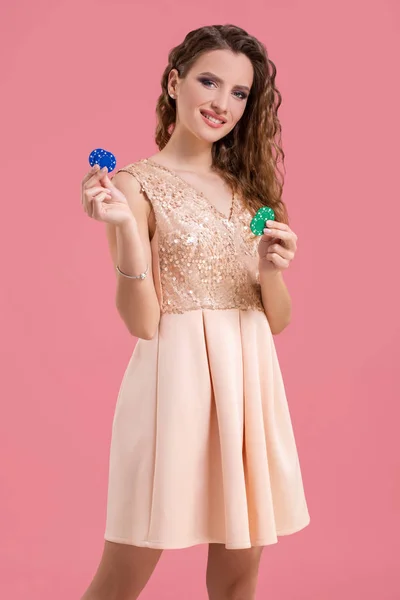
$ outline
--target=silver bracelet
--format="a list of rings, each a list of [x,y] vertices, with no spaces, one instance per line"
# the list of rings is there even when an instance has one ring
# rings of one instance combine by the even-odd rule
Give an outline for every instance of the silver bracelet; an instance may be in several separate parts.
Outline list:
[[[137,276],[131,276],[121,271],[118,265],[116,265],[116,268],[117,272],[124,276],[128,278],[135,279],[140,279],[142,280],[146,278],[148,272],[149,266],[150,265],[147,265],[146,270],[142,273]]]

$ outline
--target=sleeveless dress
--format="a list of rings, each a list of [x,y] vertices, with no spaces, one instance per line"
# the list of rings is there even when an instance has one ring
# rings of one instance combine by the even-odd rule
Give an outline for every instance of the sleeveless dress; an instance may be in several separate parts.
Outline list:
[[[156,230],[151,242],[153,274],[161,309],[161,316],[157,334],[150,340],[138,339],[123,377],[116,404],[111,439],[105,540],[158,549],[177,549],[205,543],[222,543],[228,550],[277,543],[277,537],[293,533],[307,526],[310,521],[284,385],[268,320],[263,310],[258,271],[258,238],[252,234],[249,225],[253,215],[235,193],[229,219],[175,172],[149,159],[142,159],[118,171],[126,171],[137,179],[155,214]]]

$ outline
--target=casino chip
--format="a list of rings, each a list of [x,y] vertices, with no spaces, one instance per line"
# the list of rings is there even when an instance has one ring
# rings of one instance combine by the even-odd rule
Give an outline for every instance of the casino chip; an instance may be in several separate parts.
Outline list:
[[[92,168],[96,163],[102,168],[107,167],[109,173],[110,172],[115,169],[116,165],[116,159],[114,155],[110,152],[100,148],[99,148],[92,151],[89,156],[89,163]]]
[[[266,226],[265,223],[268,220],[275,220],[275,214],[272,208],[266,206],[262,206],[257,212],[251,221],[250,226],[251,231],[256,235],[260,236],[264,233],[263,231]]]

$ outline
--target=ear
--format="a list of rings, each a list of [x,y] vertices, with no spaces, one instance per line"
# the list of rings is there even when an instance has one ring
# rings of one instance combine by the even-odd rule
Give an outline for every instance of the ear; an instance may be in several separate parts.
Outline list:
[[[170,72],[168,76],[168,91],[171,97],[174,98],[176,97],[177,85],[179,79],[179,75],[178,70],[174,68]]]

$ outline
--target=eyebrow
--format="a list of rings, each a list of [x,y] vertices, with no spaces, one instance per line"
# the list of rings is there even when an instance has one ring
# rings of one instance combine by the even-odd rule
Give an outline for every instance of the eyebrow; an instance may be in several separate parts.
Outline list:
[[[210,72],[203,72],[198,75],[200,76],[206,76],[214,79],[219,83],[223,83],[223,80],[216,75]],[[242,85],[236,85],[233,87],[240,89],[245,90],[248,92],[250,92],[250,88],[248,86]]]

